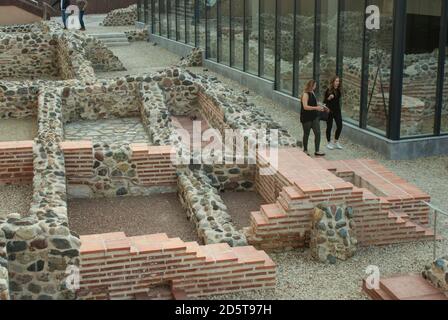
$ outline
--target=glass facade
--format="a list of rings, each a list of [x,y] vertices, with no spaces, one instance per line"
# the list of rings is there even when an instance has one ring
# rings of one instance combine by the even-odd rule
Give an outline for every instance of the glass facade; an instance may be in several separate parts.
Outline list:
[[[295,97],[299,97],[306,82],[311,79],[318,80],[320,100],[332,76],[338,75],[342,78],[343,94],[342,105],[344,121],[393,140],[448,134],[448,61],[446,57],[448,44],[448,2],[443,0],[211,0],[138,0],[138,20],[148,25],[154,34],[205,49],[207,59],[238,69],[273,82],[276,90]]]

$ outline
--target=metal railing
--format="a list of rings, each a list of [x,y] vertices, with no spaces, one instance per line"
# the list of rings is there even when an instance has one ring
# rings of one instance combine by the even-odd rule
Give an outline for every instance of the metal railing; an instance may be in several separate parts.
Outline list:
[[[437,251],[437,244],[439,240],[441,240],[438,235],[438,224],[442,219],[446,220],[447,225],[447,229],[448,227],[448,212],[446,212],[442,210],[434,205],[425,201],[421,201],[427,206],[428,206],[433,213],[434,214],[433,223],[433,230],[434,234],[433,245],[433,260],[435,260],[438,258]]]

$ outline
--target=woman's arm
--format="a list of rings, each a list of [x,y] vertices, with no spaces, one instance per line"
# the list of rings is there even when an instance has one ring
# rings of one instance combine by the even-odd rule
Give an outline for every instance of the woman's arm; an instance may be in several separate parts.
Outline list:
[[[321,107],[317,106],[309,106],[308,104],[309,100],[309,96],[308,93],[304,93],[302,97],[302,104],[304,109],[309,111],[314,110],[321,110]]]

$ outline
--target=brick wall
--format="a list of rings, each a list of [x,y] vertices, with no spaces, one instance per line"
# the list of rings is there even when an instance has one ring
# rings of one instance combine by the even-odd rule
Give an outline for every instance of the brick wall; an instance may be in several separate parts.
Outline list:
[[[353,208],[355,215],[355,233],[360,245],[379,245],[421,240],[433,239],[433,232],[424,227],[428,217],[428,208],[422,205],[421,200],[429,201],[428,196],[413,186],[389,172],[374,161],[369,160],[365,163],[353,163],[350,168],[344,169],[339,166],[338,174],[354,180],[353,170],[363,176],[366,182],[359,187],[326,170],[335,165],[323,159],[318,161],[306,156],[301,150],[288,148],[279,150],[279,166],[273,176],[259,177],[257,188],[264,197],[271,200],[278,193],[278,197],[268,205],[261,206],[260,211],[251,213],[251,224],[245,231],[248,243],[264,250],[290,249],[308,246],[309,234],[312,224],[311,217],[313,208],[320,204],[331,205],[339,205],[344,204]],[[268,162],[258,155],[260,165],[265,166]],[[367,163],[370,169],[366,172],[362,172],[359,166],[363,167]],[[403,192],[414,195],[404,201]],[[383,195],[376,195],[367,188],[370,183],[370,188]]]
[[[130,147],[132,152],[131,163],[136,165],[137,176],[140,184],[143,186],[160,186],[175,185],[177,182],[176,170],[171,161],[171,156],[174,151],[170,146],[150,146],[146,144],[131,144]],[[61,143],[61,147],[64,153],[66,168],[67,180],[69,184],[89,184],[91,178],[93,178],[94,172],[93,167],[95,158],[93,146],[91,141],[66,141]]]
[[[78,299],[134,299],[136,294],[145,294],[150,295],[153,288],[161,284],[166,284],[171,287],[173,294],[177,291],[183,291],[187,297],[194,297],[257,289],[266,289],[275,287],[276,279],[276,272],[275,265],[265,252],[259,251],[252,247],[242,247],[232,248],[225,244],[216,244],[201,246],[194,242],[184,242],[178,238],[168,238],[166,234],[160,234],[131,237],[126,237],[124,233],[119,232],[108,234],[81,236],[81,278]]]
[[[0,142],[0,184],[12,184],[31,183],[33,176],[33,141],[15,141],[13,142]]]
[[[226,123],[224,119],[224,114],[221,108],[214,103],[205,93],[199,91],[198,96],[198,101],[201,108],[200,111],[201,115],[209,122],[210,127],[214,128],[218,130],[223,134],[225,129],[230,128]]]

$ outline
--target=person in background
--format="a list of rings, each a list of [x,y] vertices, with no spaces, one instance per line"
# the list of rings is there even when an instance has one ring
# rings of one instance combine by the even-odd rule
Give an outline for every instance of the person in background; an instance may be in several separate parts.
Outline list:
[[[303,144],[304,152],[309,155],[308,148],[308,141],[311,129],[313,131],[315,138],[315,156],[323,156],[326,154],[320,151],[321,132],[320,131],[320,117],[319,112],[328,112],[328,108],[318,105],[316,97],[314,92],[317,86],[316,80],[311,80],[306,84],[301,100],[301,109],[300,120],[302,124],[303,128]]]
[[[60,3],[60,7],[62,20],[63,21],[64,29],[67,29],[67,16],[65,11],[70,4],[70,0],[57,0],[52,3],[52,7],[53,7],[57,4]]]
[[[342,94],[341,87],[341,80],[339,76],[334,76],[331,80],[328,88],[325,93],[324,103],[328,106],[329,110],[329,114],[327,122],[326,136],[328,143],[327,148],[331,150],[335,149],[343,149],[339,142],[339,140],[342,130],[343,124],[342,119],[341,106],[341,102],[340,102]],[[335,134],[335,140],[332,144],[331,138],[333,123],[334,120],[337,126]]]
[[[86,31],[85,26],[83,18],[85,13],[86,7],[87,9],[88,1],[86,0],[77,0],[77,5],[79,8],[80,9],[79,18],[81,26],[81,31]]]

